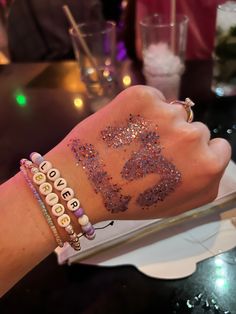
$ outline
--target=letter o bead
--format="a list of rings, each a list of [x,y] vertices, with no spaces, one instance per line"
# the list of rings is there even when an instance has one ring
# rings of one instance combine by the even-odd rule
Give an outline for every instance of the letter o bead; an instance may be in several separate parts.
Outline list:
[[[60,177],[60,173],[58,169],[54,168],[51,168],[47,173],[47,178],[52,181],[54,181]]]
[[[72,212],[77,210],[80,206],[80,202],[77,198],[73,198],[67,202],[67,206],[70,211],[72,211]]]
[[[65,214],[61,215],[61,216],[57,218],[57,221],[59,225],[60,226],[64,228],[65,228],[70,224],[71,220],[69,216],[70,215]]]
[[[43,172],[39,172],[33,175],[33,182],[37,184],[38,185],[40,185],[46,181],[46,177],[45,174],[41,173]]]

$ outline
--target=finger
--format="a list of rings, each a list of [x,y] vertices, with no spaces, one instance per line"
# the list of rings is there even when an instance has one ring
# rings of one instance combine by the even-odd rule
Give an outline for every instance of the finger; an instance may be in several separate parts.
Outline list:
[[[197,122],[193,122],[188,126],[194,130],[195,128],[195,133],[199,135],[199,138],[203,140],[203,142],[205,142],[208,146],[211,136],[211,134],[209,128],[204,124],[202,122],[196,121]]]
[[[174,103],[168,103],[167,105],[171,107],[170,109],[175,111],[175,114],[177,118],[181,118],[181,120],[185,120],[183,121],[187,122],[189,115],[187,111],[184,106],[184,104],[179,103],[175,102],[177,103],[172,102]]]
[[[216,139],[212,139],[209,143],[209,147],[214,156],[215,156],[218,163],[219,169],[220,167],[223,171],[227,165],[230,160],[231,156],[231,147],[229,143],[225,139],[219,138],[214,138]]]

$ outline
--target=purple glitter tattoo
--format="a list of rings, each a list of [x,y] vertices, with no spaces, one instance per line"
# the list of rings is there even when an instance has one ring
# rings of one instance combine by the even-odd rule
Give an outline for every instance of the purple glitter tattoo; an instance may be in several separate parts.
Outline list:
[[[127,122],[127,126],[123,127],[115,127],[109,126],[104,130],[101,131],[101,134],[102,138],[107,145],[109,147],[118,148],[122,146],[131,144],[135,139],[139,137],[139,135],[143,132],[148,129],[148,126],[144,119],[139,116],[136,116],[130,115],[128,120]]]
[[[174,165],[161,154],[161,148],[156,126],[153,132],[153,126],[147,123],[144,119],[139,116],[130,116],[126,127],[109,127],[101,132],[102,138],[107,145],[116,149],[125,145],[129,145],[134,141],[140,143],[140,149],[132,153],[131,157],[125,164],[121,172],[121,175],[125,180],[130,181],[136,180],[144,177],[152,173],[156,173],[161,177],[159,182],[139,195],[136,201],[140,207],[148,207],[153,205],[160,201],[163,201],[170,193],[174,192],[176,188],[181,182],[181,175]]]
[[[81,164],[94,188],[96,193],[101,193],[104,203],[105,207],[110,211],[114,213],[127,210],[128,206],[131,196],[121,194],[121,188],[117,185],[111,182],[112,179],[105,170],[105,166],[100,159],[99,154],[94,148],[93,144],[82,143],[79,139],[75,139],[70,142],[71,149],[78,163]]]
[[[159,135],[157,131],[157,126],[150,123],[139,116],[130,115],[126,126],[119,127],[109,126],[105,129],[101,131],[101,135],[102,139],[109,148],[117,149],[121,148],[125,151],[124,147],[134,142],[139,144],[139,149],[132,152],[130,159],[125,164],[121,172],[121,177],[128,181],[138,180],[145,177],[150,174],[158,174],[160,178],[158,182],[152,187],[147,189],[138,196],[136,201],[138,205],[144,208],[154,205],[159,202],[164,200],[170,193],[174,192],[176,188],[181,182],[181,175],[173,163],[166,159],[161,153],[162,150]],[[132,196],[122,194],[120,185],[112,183],[112,177],[106,172],[104,163],[102,162],[98,153],[92,144],[82,143],[79,139],[75,139],[70,142],[71,149],[78,163],[81,164],[87,175],[89,180],[92,184],[96,193],[101,193],[105,207],[113,213],[127,210]]]

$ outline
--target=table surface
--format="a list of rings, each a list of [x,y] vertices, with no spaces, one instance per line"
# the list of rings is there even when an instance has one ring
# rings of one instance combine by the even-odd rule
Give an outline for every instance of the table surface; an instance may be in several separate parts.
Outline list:
[[[236,313],[236,248],[217,257],[213,257],[198,264],[197,271],[187,278],[176,280],[162,280],[150,278],[139,272],[135,267],[128,265],[116,267],[103,267],[83,265],[57,266],[56,256],[52,254],[42,262],[5,295],[0,302],[0,313],[16,313],[20,312],[29,313],[97,313],[105,314],[128,313],[146,313],[151,310],[160,313]],[[83,85],[80,81],[77,65],[73,60],[67,62],[24,64],[11,64],[0,67],[0,182],[3,182],[18,171],[19,159],[34,151],[45,153],[56,144],[80,121],[90,114],[89,100],[86,95]],[[232,146],[233,158],[236,162],[236,97],[226,98],[218,98],[210,91],[211,81],[212,65],[211,61],[192,61],[187,63],[186,70],[182,79],[180,91],[180,100],[189,97],[196,103],[194,110],[196,119],[204,122],[209,126],[213,137],[219,136],[227,138]],[[122,77],[129,74],[133,84],[144,83],[140,64],[135,64],[126,60],[119,68],[120,88],[122,88]],[[79,98],[83,100],[85,105],[76,107],[74,101]],[[18,105],[17,100],[26,104]]]

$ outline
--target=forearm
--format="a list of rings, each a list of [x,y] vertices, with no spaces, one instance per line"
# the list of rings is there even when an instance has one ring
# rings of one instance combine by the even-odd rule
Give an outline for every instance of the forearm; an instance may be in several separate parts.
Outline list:
[[[20,172],[5,183],[0,186],[0,203],[2,222],[0,230],[0,294],[1,296],[7,291],[28,272],[55,249],[57,244],[48,224],[42,213],[40,206],[24,178],[23,174]],[[94,223],[100,220],[99,210],[93,210],[96,209],[95,202],[96,197],[91,197],[87,190],[89,188],[76,166],[69,149],[66,145],[67,141],[65,141],[48,153],[45,158],[51,162],[53,166],[59,169],[62,175],[67,181],[69,186],[73,188],[85,210],[91,222]],[[56,226],[65,241],[67,236],[63,228]],[[79,224],[75,222],[75,232],[81,232]],[[54,217],[55,226],[57,224]]]
[[[27,185],[21,173],[18,174],[5,183],[0,186],[0,204],[2,221],[0,231],[0,294],[1,296],[8,290],[21,278],[37,264],[53,251],[56,247],[56,243],[52,234],[44,218],[32,193]]]

